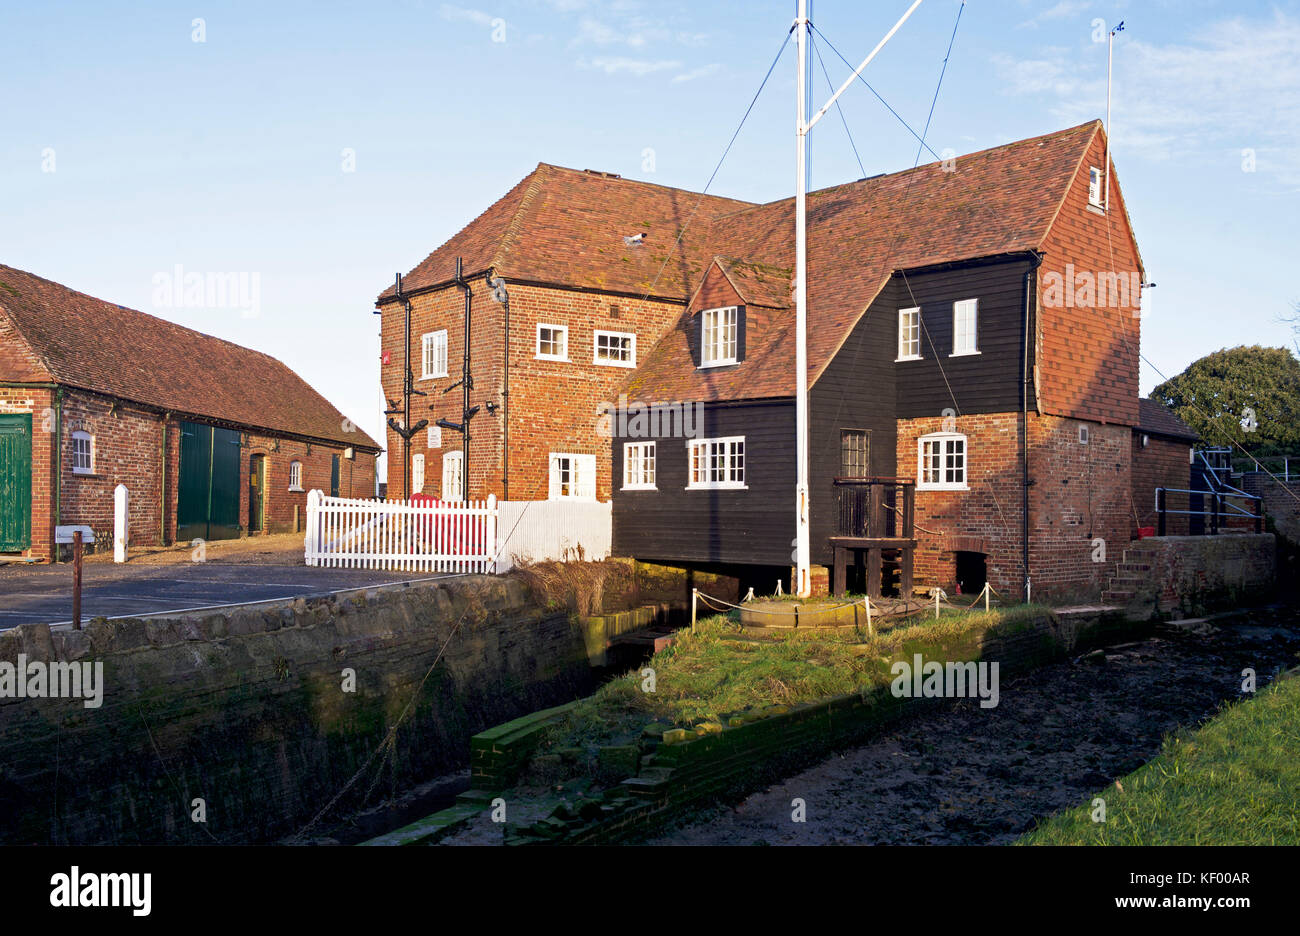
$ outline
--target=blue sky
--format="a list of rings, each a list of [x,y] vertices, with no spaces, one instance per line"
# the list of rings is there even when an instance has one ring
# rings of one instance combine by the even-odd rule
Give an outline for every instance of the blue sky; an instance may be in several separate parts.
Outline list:
[[[329,3],[96,3],[7,4],[0,17],[7,52],[0,62],[6,117],[0,147],[0,261],[272,354],[294,368],[372,435],[380,436],[377,317],[370,314],[377,294],[542,161],[602,170],[696,190],[702,188],[791,23],[794,3],[558,0]],[[973,0],[966,6],[927,142],[936,150],[973,151],[1105,115],[1105,45],[1093,36],[1125,19],[1116,47],[1113,141],[1116,165],[1155,293],[1143,330],[1143,353],[1169,377],[1210,350],[1246,343],[1291,345],[1291,332],[1279,320],[1300,297],[1294,233],[1300,177],[1300,7],[1296,2]],[[711,190],[759,202],[793,191],[793,50],[781,62]],[[927,0],[866,73],[878,92],[918,132],[924,124],[959,2]],[[840,100],[867,174],[907,168],[916,159],[916,140],[859,84]],[[813,22],[855,66],[909,4],[902,0],[816,0]],[[258,274],[258,309],[158,306],[156,275],[184,271]],[[812,178],[816,188],[862,176],[838,115],[830,114],[813,132]],[[837,86],[850,70],[823,46],[827,70]],[[1161,379],[1144,363],[1143,392]],[[818,68],[818,101],[830,95]]]

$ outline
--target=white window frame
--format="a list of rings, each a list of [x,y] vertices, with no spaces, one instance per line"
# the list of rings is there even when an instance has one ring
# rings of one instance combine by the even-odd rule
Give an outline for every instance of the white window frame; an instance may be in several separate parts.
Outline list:
[[[686,440],[688,481],[686,490],[743,490],[748,488],[745,479],[745,436]],[[715,457],[714,450],[720,448],[723,461],[721,472],[726,476],[724,480],[717,480],[709,477],[718,466],[708,463]],[[702,450],[703,454],[698,457],[699,467],[703,468],[703,473],[697,472],[697,452]]]
[[[636,368],[636,334],[632,333],[603,330],[595,330],[593,334],[593,365],[629,368]],[[609,338],[626,339],[629,358],[625,361],[613,359],[608,357],[602,358],[600,354],[600,341],[602,337]]]
[[[551,452],[548,456],[548,500],[573,500],[596,501],[596,455],[565,452]],[[563,493],[562,488],[563,482],[560,476],[562,461],[567,461],[570,474],[568,482],[569,493]]]
[[[462,489],[464,474],[464,452],[460,450],[454,450],[444,453],[442,463],[441,500],[451,502],[462,502]]]
[[[739,339],[739,306],[728,306],[703,310],[700,314],[700,368],[731,365],[738,363]]]
[[[95,471],[95,440],[94,435],[83,430],[77,430],[71,433],[71,457],[72,473],[80,475],[93,475]],[[88,464],[84,467],[78,465],[78,452],[76,442],[85,440],[86,444],[86,453]]]
[[[1103,199],[1104,176],[1101,168],[1094,166],[1090,166],[1088,201],[1089,205],[1099,208],[1104,208]]]
[[[296,459],[290,461],[289,472],[289,479],[288,490],[291,492],[302,492],[302,462]]]
[[[623,466],[624,474],[622,490],[657,490],[656,481],[656,443],[653,441],[624,443],[623,452]]]
[[[920,306],[898,309],[898,341],[896,362],[921,360],[921,311]],[[915,316],[915,324],[908,327],[907,332],[915,331],[914,338],[905,339],[905,317]],[[916,349],[915,353],[905,353],[905,345],[910,346],[914,343]]]
[[[422,380],[448,377],[448,333],[446,329],[423,334],[421,342],[421,376]]]
[[[965,434],[953,432],[937,432],[920,436],[917,441],[917,490],[947,490],[964,491],[969,490],[968,482],[970,469],[969,460],[969,440]],[[946,451],[945,443],[958,441],[961,443],[961,481],[926,481],[927,442],[942,446],[938,454],[941,460],[939,470],[941,474],[950,469],[942,461],[952,453]]]
[[[411,460],[411,494],[421,494],[424,492],[425,480],[425,456],[422,454],[413,454]]]
[[[977,355],[981,353],[978,346],[979,324],[979,301],[976,297],[971,299],[960,300],[953,302],[953,343],[950,357]],[[969,347],[960,347],[958,341],[961,331],[959,325],[961,314],[968,309],[971,318],[969,340]]]
[[[536,360],[569,362],[568,352],[569,348],[569,326],[547,323],[538,323],[536,327],[535,356]],[[542,332],[544,328],[563,335],[563,354],[557,354],[542,353]]]

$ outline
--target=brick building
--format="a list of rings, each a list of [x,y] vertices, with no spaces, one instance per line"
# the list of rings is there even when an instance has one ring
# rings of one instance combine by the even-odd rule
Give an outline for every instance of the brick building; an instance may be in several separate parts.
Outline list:
[[[145,545],[294,530],[304,523],[307,490],[318,488],[345,496],[374,497],[376,443],[282,363],[264,354],[78,292],[26,272],[0,265],[0,553],[45,559],[53,557],[56,525],[89,524],[100,544],[112,542],[114,488],[120,483],[128,488],[130,544]]]
[[[1065,595],[1099,594],[1114,563],[1096,561],[1098,542],[1116,554],[1136,528],[1136,504],[1172,463],[1135,453],[1143,266],[1114,171],[1107,186],[1104,131],[1096,122],[962,157],[809,193],[808,222],[810,512],[814,563],[831,564],[831,538],[845,518],[845,483],[900,479],[914,490],[917,581],[972,590],[987,580],[1003,595]],[[460,395],[441,392],[461,377],[464,299],[452,276],[460,256],[473,299],[473,401],[484,406],[471,425],[469,495],[613,498],[614,552],[651,560],[758,569],[788,577],[794,533],[794,199],[754,205],[543,164],[405,277],[412,310],[411,357],[420,396],[411,417],[460,421]],[[445,493],[460,488],[460,433],[436,428],[411,448],[417,486]],[[385,396],[401,397],[403,306],[391,288],[382,295]],[[663,412],[667,426],[599,417],[611,405],[620,416]],[[391,486],[401,485],[401,440],[390,432]],[[492,299],[489,278],[504,286],[509,302]]]

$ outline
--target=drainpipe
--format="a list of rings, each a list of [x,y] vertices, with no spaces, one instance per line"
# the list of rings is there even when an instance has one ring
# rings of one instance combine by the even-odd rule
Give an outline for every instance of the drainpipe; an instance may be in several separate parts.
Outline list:
[[[59,525],[61,518],[61,482],[62,470],[61,451],[62,427],[63,387],[58,386],[55,391],[55,435],[53,449],[54,490],[54,528]],[[52,542],[53,561],[58,562],[58,545]]]
[[[166,527],[167,493],[166,479],[167,459],[167,422],[168,416],[165,412],[161,417],[160,472],[160,545],[167,546]]]
[[[502,500],[509,501],[509,387],[510,333],[510,306],[504,280],[498,280],[490,267],[485,276],[489,289],[494,289],[494,281],[499,282],[500,290],[505,297],[502,301],[504,321],[504,335],[502,409],[503,428],[502,433],[502,470],[503,492]]]
[[[1030,489],[1028,422],[1029,398],[1032,375],[1030,364],[1031,333],[1031,318],[1036,305],[1035,301],[1038,269],[1044,259],[1039,252],[1030,252],[1030,265],[1025,277],[1024,342],[1023,348],[1021,394],[1022,398],[1022,416],[1020,428],[1020,437],[1022,480],[1022,564],[1025,600],[1028,604],[1032,599],[1032,580],[1030,566]]]

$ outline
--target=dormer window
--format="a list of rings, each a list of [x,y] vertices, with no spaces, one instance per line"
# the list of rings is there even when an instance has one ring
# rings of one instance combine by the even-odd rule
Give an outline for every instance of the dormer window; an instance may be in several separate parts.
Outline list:
[[[701,367],[710,367],[737,363],[739,309],[735,306],[704,310],[701,314]]]
[[[1088,196],[1089,204],[1099,208],[1104,207],[1103,202],[1103,175],[1102,170],[1096,167],[1090,167],[1089,186],[1089,192]]]

